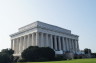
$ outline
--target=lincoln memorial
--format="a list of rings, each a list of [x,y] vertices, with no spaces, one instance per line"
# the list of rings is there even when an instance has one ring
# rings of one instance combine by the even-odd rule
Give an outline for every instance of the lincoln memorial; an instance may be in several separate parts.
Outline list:
[[[79,48],[78,37],[80,36],[72,34],[71,31],[72,30],[66,30],[68,29],[61,28],[57,26],[52,25],[38,21],[37,21],[35,22],[34,22],[18,29],[18,32],[15,33],[10,35],[11,39],[11,48],[15,51],[14,55],[20,55],[23,50],[30,46],[34,46],[45,47],[49,47],[55,50],[56,51],[61,51],[65,52],[67,51],[75,53],[78,53],[79,52]]]

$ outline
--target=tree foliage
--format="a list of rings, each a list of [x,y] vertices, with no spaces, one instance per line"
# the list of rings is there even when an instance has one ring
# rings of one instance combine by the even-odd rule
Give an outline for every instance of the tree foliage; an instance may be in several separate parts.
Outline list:
[[[38,55],[40,55],[36,52],[38,49],[38,47],[36,46],[32,47],[34,46],[31,46],[29,47],[23,51],[21,55],[23,59],[25,59],[29,61],[35,61],[35,59],[38,59]]]
[[[85,48],[84,51],[85,54],[91,54],[91,49]]]
[[[11,55],[15,52],[11,49],[3,49],[0,53],[0,63],[11,63],[13,60],[13,55]]]
[[[39,47],[35,46],[31,46],[29,47],[23,51],[21,55],[23,59],[26,59],[28,61],[39,61],[50,60],[54,59],[55,55],[55,54],[54,50],[48,47]]]
[[[9,55],[5,53],[0,53],[0,63],[9,63],[10,61]]]
[[[5,53],[9,54],[7,55],[11,55],[15,52],[11,49],[4,49],[0,52]]]
[[[53,60],[55,58],[55,54],[54,50],[48,47],[42,47],[38,50],[40,50],[41,57],[46,58],[49,60]]]

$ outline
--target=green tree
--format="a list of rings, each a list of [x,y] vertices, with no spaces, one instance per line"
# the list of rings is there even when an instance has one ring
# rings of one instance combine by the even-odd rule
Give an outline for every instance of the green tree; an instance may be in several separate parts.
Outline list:
[[[54,50],[48,47],[39,47],[35,46],[31,46],[29,47],[23,51],[21,55],[23,59],[27,60],[28,61],[39,61],[52,60],[55,58],[55,54]]]
[[[41,57],[45,58],[49,60],[53,60],[55,57],[55,51],[52,49],[48,47],[41,47],[40,50]]]
[[[91,54],[91,49],[85,48],[84,51],[85,54]]]
[[[40,48],[36,46],[31,46],[29,47],[22,52],[21,54],[22,58],[27,60],[28,61],[34,61],[39,58],[39,55],[37,50]]]
[[[0,52],[5,53],[9,54],[7,55],[12,55],[14,52],[14,50],[10,49],[4,49]]]
[[[0,63],[9,63],[13,62],[13,55],[14,51],[11,49],[3,49],[0,53]]]
[[[14,59],[13,55],[14,51],[11,49],[3,49],[0,53],[0,63],[2,62],[3,63],[8,63],[6,62],[10,63],[13,62],[13,57]],[[1,61],[1,59],[2,59],[2,60]]]
[[[11,61],[8,54],[4,53],[0,53],[0,63],[10,63]]]

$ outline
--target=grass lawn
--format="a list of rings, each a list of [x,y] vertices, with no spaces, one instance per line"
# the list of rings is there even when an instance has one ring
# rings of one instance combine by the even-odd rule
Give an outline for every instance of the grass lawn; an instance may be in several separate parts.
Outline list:
[[[68,60],[60,61],[56,61],[44,62],[20,62],[23,63],[96,63],[96,58],[91,58],[93,59],[80,59]],[[19,61],[18,63],[20,63]]]

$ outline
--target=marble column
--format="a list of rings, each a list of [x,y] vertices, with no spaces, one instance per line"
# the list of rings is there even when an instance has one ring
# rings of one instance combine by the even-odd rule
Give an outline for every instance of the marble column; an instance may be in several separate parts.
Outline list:
[[[27,47],[27,35],[25,35],[25,50]]]
[[[17,53],[17,39],[15,37],[15,53]]]
[[[18,51],[19,47],[19,39],[17,37],[16,44],[17,42],[16,47],[17,53],[18,55],[19,49]]]
[[[66,38],[66,41],[67,51],[69,51],[69,47],[68,38]]]
[[[28,34],[28,48],[31,44],[30,43],[30,34]]]
[[[32,37],[31,39],[32,35],[30,33],[29,36],[29,46],[27,47],[32,46]]]
[[[25,48],[25,36],[23,36],[23,51]]]
[[[71,52],[73,52],[73,47],[72,38],[71,41]]]
[[[51,49],[51,37],[49,33],[48,35],[48,40],[49,46]]]
[[[55,50],[57,50],[57,36],[54,36],[54,42]]]
[[[73,40],[74,50],[74,54],[75,52],[75,42],[73,38]]]
[[[13,39],[11,39],[11,48],[13,51]]]
[[[36,32],[36,44],[34,45],[39,46],[39,34],[40,33]]]
[[[70,39],[71,49],[70,51],[73,52],[72,40],[73,39]]]
[[[21,36],[20,39],[20,54],[23,50],[23,41]]]
[[[74,51],[76,54],[76,42],[74,38]]]
[[[71,40],[69,37],[69,51],[71,52],[72,51]]]
[[[40,40],[41,44],[41,47],[44,47],[44,36],[42,32],[41,34],[41,42]]]
[[[52,50],[53,48],[53,42],[52,35],[50,34],[51,46]]]
[[[16,49],[15,50],[17,55],[18,51],[18,47],[17,38],[16,39],[16,43],[15,41],[16,47]]]
[[[77,53],[77,40],[75,40],[75,45],[76,47],[75,48]]]
[[[30,34],[31,38],[30,36],[30,46],[32,46],[32,34]]]
[[[64,42],[65,40],[64,44],[65,42],[65,51],[67,51],[67,48],[66,37],[64,37]]]
[[[40,40],[41,36],[40,38],[40,32],[38,32],[38,45],[40,48]]]
[[[29,46],[29,35],[28,33],[26,40],[27,38],[27,49]]]
[[[72,38],[72,51],[74,54],[74,40]]]
[[[65,48],[65,42],[64,37],[62,37],[63,49],[63,51],[67,50]]]
[[[20,51],[21,47],[20,36],[18,39],[18,53],[20,53],[21,49]]]
[[[32,46],[32,34],[30,34],[31,38],[30,36],[30,46]]]
[[[14,39],[14,53],[16,53],[16,39]]]
[[[14,39],[12,39],[13,41],[13,51],[14,49]]]
[[[61,37],[59,35],[58,39],[59,37],[59,50],[61,50],[61,38],[60,40]]]
[[[77,39],[77,51],[79,51],[79,43]]]
[[[80,51],[79,50],[78,40],[76,40],[76,52]]]
[[[63,52],[63,39],[64,38],[60,37],[61,43],[61,49]]]
[[[70,51],[70,39],[68,37],[68,51]]]
[[[69,37],[68,40],[68,51],[70,51],[70,46]]]
[[[34,34],[32,32],[32,46],[34,46]]]
[[[48,36],[47,32],[46,35],[46,47],[49,47]]]
[[[25,50],[27,47],[27,39],[28,39],[27,35],[25,35]]]
[[[24,43],[24,36],[22,36],[22,42],[23,46],[22,44],[22,50],[24,50],[24,46],[25,48]]]
[[[67,37],[67,51],[69,51],[69,41]]]
[[[17,46],[19,46],[18,51],[19,49],[19,53],[21,53],[21,45],[22,47],[21,41],[21,37],[18,38],[19,45]]]
[[[77,40],[75,40],[75,50],[77,53]]]

